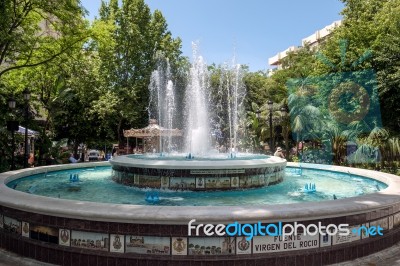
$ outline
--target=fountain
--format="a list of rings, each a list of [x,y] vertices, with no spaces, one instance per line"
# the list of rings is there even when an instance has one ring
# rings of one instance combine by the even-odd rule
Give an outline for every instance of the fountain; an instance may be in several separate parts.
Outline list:
[[[161,126],[153,124],[144,130],[156,130],[161,136],[157,152],[151,154],[119,156],[108,162],[91,162],[83,164],[71,164],[23,169],[0,174],[0,247],[37,260],[59,265],[92,265],[105,263],[111,265],[219,265],[223,264],[258,265],[325,265],[355,259],[394,245],[400,238],[400,181],[398,176],[362,169],[325,165],[289,163],[280,158],[240,152],[240,136],[238,132],[241,93],[240,66],[233,64],[233,68],[226,67],[219,97],[211,106],[209,102],[207,70],[203,59],[195,53],[185,100],[185,135],[180,139],[181,131],[176,129],[179,102],[166,64],[161,64],[153,74],[150,88],[152,101],[149,107],[149,118],[157,119]],[[251,230],[277,226],[282,224],[311,226],[319,224],[328,229],[305,235],[301,233],[286,236],[254,235],[250,240],[243,234],[209,236],[208,228],[232,225]],[[217,152],[209,136],[220,135],[218,108],[228,109],[229,136],[224,136],[228,149],[224,152]],[[344,224],[351,234],[344,236],[331,229]],[[371,235],[367,233],[381,227],[383,235]],[[197,229],[201,229],[199,235],[194,235]],[[362,228],[368,229],[360,234]]]
[[[286,163],[285,159],[258,154],[239,153],[237,146],[238,119],[244,94],[241,79],[240,65],[234,63],[232,69],[225,65],[220,87],[220,91],[227,91],[224,95],[217,96],[220,104],[226,103],[228,112],[229,138],[229,149],[227,153],[219,153],[211,147],[211,128],[216,126],[210,124],[209,74],[204,59],[197,54],[197,50],[194,46],[193,61],[189,71],[189,79],[185,94],[184,115],[185,122],[184,147],[180,154],[175,148],[171,134],[160,134],[159,157],[153,154],[118,156],[110,160],[113,170],[113,180],[131,186],[161,189],[200,190],[225,190],[267,186],[277,184],[283,180]],[[178,111],[175,106],[175,95],[173,83],[170,76],[170,68],[168,62],[161,61],[156,70],[152,73],[150,85],[149,119],[156,118],[160,127],[170,133],[175,127],[174,121]],[[179,179],[180,186],[174,186]]]

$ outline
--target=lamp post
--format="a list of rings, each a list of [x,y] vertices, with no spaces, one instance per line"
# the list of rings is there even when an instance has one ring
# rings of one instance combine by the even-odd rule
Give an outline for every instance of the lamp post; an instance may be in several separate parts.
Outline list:
[[[13,120],[11,121],[9,121],[8,128],[9,131],[10,129],[12,136],[12,150],[11,161],[12,159],[11,166],[11,170],[15,170],[15,132],[18,128],[18,124],[17,121]],[[16,106],[16,102],[14,98],[13,97],[9,99],[8,104],[9,108],[12,110],[14,110]]]
[[[259,110],[255,111],[256,116],[258,123],[260,120],[260,118],[261,110],[257,109]]]
[[[272,154],[274,153],[273,140],[273,128],[272,116],[273,106],[273,102],[270,100],[269,99],[267,103],[268,105],[269,115],[269,119],[270,135],[270,149]]]
[[[280,109],[283,120],[282,130],[285,143],[286,156],[285,156],[287,161],[289,157],[289,147],[288,143],[289,139],[289,127],[287,119],[288,113],[288,111],[286,107],[284,106]]]
[[[29,153],[28,148],[28,126],[29,112],[29,108],[30,92],[28,88],[25,88],[24,92],[23,90],[23,95],[25,102],[25,143],[24,162],[24,168],[27,168],[28,166]]]

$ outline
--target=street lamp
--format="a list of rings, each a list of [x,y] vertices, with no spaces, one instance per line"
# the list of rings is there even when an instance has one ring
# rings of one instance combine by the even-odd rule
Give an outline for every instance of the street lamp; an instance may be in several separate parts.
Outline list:
[[[11,170],[15,170],[15,131],[18,130],[18,122],[14,120],[10,120],[12,121],[8,121],[8,123],[7,127],[10,132],[11,130],[12,138],[12,150],[11,161],[12,159],[11,166]],[[14,110],[16,106],[16,102],[14,98],[13,97],[9,99],[8,104],[8,105],[11,110]]]
[[[24,162],[24,168],[27,168],[28,166],[29,155],[28,146],[28,126],[29,112],[29,108],[30,92],[28,88],[25,88],[23,92],[23,97],[25,101],[25,143]]]
[[[288,160],[289,156],[289,147],[288,143],[289,139],[289,127],[287,119],[288,113],[288,111],[286,107],[284,106],[280,108],[281,113],[283,120],[282,130],[285,143],[286,155],[286,160]]]
[[[14,97],[10,98],[8,102],[9,108],[13,110],[13,108],[14,110],[16,106],[16,102],[14,98],[12,98]]]
[[[258,110],[255,112],[257,120],[261,119],[260,118],[261,111],[259,110]]]
[[[274,153],[273,140],[273,125],[272,116],[273,106],[273,102],[270,100],[269,99],[267,103],[268,105],[269,115],[269,119],[270,135],[270,147],[271,153]]]

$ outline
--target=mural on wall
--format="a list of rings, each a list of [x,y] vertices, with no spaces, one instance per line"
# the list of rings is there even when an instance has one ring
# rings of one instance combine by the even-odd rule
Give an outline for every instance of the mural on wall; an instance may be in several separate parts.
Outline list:
[[[4,217],[4,230],[21,235],[21,222],[15,219],[5,216]]]
[[[22,224],[22,236],[30,238],[29,237],[29,231],[30,231],[29,227],[29,223],[23,221]]]
[[[140,175],[139,178],[139,185],[143,187],[161,188],[161,181],[159,177],[157,176],[150,176]]]
[[[70,246],[70,242],[71,238],[70,237],[71,235],[70,230],[66,229],[59,229],[59,245],[68,246]]]
[[[170,188],[173,189],[179,190],[182,189],[194,189],[196,186],[196,182],[194,177],[189,178],[171,177],[170,180]]]
[[[109,245],[109,238],[108,234],[80,231],[74,231],[74,229],[71,233],[71,245],[72,247],[76,247],[95,250],[99,250],[108,251]]]
[[[386,218],[382,218],[378,220],[370,222],[370,226],[373,227],[371,226],[375,226],[377,227],[378,225],[382,227],[384,231],[389,229],[389,221],[388,217],[384,217]]]
[[[357,234],[359,233],[355,233],[354,234],[353,229],[357,230],[360,226],[352,226],[348,228],[350,230],[350,234],[348,235],[343,236],[338,233],[336,235],[332,236],[332,245],[347,243],[354,241],[360,240],[362,236]]]
[[[229,188],[231,184],[230,177],[207,177],[206,180],[206,188],[216,189],[219,188]]]
[[[110,252],[124,253],[125,238],[123,235],[115,234],[111,234],[110,237]]]
[[[188,248],[187,239],[188,238],[180,237],[173,237],[171,238],[172,248],[172,255],[187,255]]]
[[[260,176],[256,175],[251,177],[252,181],[252,186],[259,186],[260,182],[259,177]]]
[[[190,237],[189,240],[188,249],[189,255],[226,255],[235,254],[235,237]]]
[[[247,188],[252,186],[252,177],[250,176],[242,176],[240,177],[239,186],[243,188]]]
[[[142,236],[126,235],[125,241],[126,245],[125,252],[128,253],[146,254],[165,255],[170,255],[171,250],[170,245],[170,237],[164,237]]]
[[[58,236],[59,234],[58,229],[44,226],[31,225],[30,228],[30,238],[33,239],[39,240],[45,242],[57,244],[59,243]]]

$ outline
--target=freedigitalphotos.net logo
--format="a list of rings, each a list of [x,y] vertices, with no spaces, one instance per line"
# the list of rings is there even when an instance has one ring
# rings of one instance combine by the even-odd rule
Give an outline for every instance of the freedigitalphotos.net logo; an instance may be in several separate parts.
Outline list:
[[[297,142],[308,141],[322,142],[323,148],[304,150],[300,161],[329,164],[333,161],[339,162],[347,156],[346,160],[357,162],[361,160],[376,162],[378,156],[373,156],[377,149],[373,147],[358,151],[365,153],[357,156],[350,156],[339,150],[337,141],[341,139],[355,143],[358,136],[367,135],[375,128],[382,126],[376,76],[375,71],[371,69],[355,70],[372,55],[371,51],[367,51],[351,64],[347,58],[348,41],[342,39],[339,43],[340,51],[340,62],[337,66],[327,57],[321,53],[317,53],[317,58],[330,68],[329,74],[288,80],[287,85],[288,91],[288,105],[290,110],[291,126],[293,137]],[[338,69],[346,69],[346,71],[338,71]]]
[[[266,224],[260,221],[256,223],[250,224],[249,223],[243,224],[236,222],[227,225],[221,224],[196,224],[195,226],[196,219],[191,219],[188,224],[188,236],[228,236],[234,237],[245,236],[249,242],[254,236],[267,236],[280,237],[284,239],[287,237],[295,235],[314,236],[318,235],[325,236],[325,235],[334,236],[338,235],[341,236],[357,235],[372,236],[383,235],[383,229],[380,225],[367,227],[363,225],[359,227],[353,227],[350,231],[349,224],[342,224],[336,225],[334,224],[324,225],[320,222],[317,224],[313,224],[303,225],[305,224],[295,222],[291,224],[281,222]]]

